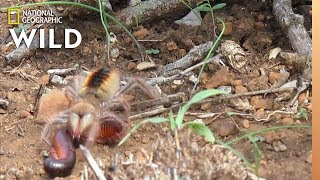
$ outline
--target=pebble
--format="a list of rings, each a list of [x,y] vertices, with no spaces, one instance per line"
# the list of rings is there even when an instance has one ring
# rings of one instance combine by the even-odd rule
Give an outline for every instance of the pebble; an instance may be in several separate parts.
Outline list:
[[[273,105],[273,99],[269,98],[263,99],[262,96],[256,96],[252,97],[250,102],[252,106],[253,106],[257,109],[263,108],[264,109],[272,109]]]
[[[16,103],[26,102],[26,98],[22,92],[8,92],[7,95],[8,100]]]
[[[142,28],[137,31],[133,32],[133,36],[138,39],[142,39],[146,37],[148,34],[149,36],[149,32],[146,28]]]
[[[212,106],[213,105],[209,102],[207,103],[201,104],[201,108],[200,106],[201,110],[206,111],[210,110]]]
[[[240,85],[236,86],[235,87],[235,92],[236,94],[241,93],[249,92],[247,91],[249,90],[245,87]]]
[[[273,147],[276,152],[282,152],[286,150],[287,150],[287,149],[286,145],[282,142],[281,141],[277,141],[272,143]]]
[[[172,41],[168,43],[167,42],[166,46],[169,51],[175,50],[179,48],[178,47],[177,44],[173,41]]]
[[[265,110],[262,108],[261,108],[257,110],[254,114],[255,117],[259,119],[264,118],[265,114]]]
[[[290,125],[294,124],[294,120],[292,118],[288,117],[284,118],[281,120],[282,125]]]
[[[242,124],[244,128],[249,128],[250,126],[250,121],[246,119],[242,121]]]
[[[264,137],[267,143],[271,143],[277,141],[278,141],[286,137],[286,134],[283,132],[270,132],[266,134],[265,133]]]
[[[225,120],[221,120],[223,121],[218,121],[218,122],[214,124],[214,132],[216,132],[221,136],[225,136],[223,137],[227,136],[232,135],[237,133],[237,129],[236,125],[232,122],[227,121]]]
[[[222,69],[218,71],[207,81],[207,82],[205,86],[207,89],[216,88],[220,86],[222,86],[229,85],[232,79],[231,80],[231,76],[227,69]]]
[[[129,62],[127,66],[127,70],[130,71],[135,69],[136,67],[136,63],[132,62]]]
[[[65,110],[69,107],[69,101],[66,97],[64,93],[60,90],[53,90],[43,95],[42,96],[39,101],[39,105],[36,122],[42,124],[43,124],[49,121],[52,117]],[[51,103],[54,102],[56,103]]]
[[[225,25],[225,30],[223,34],[224,35],[230,35],[233,31],[233,23],[231,22],[226,22]],[[223,28],[223,25],[221,24],[217,24],[217,28],[219,32],[221,32]]]
[[[52,83],[55,84],[66,85],[67,83],[67,81],[63,79],[64,78],[58,75],[53,75],[52,79],[51,80]]]
[[[274,84],[280,79],[281,75],[280,73],[276,72],[270,72],[269,77],[269,82],[272,84]]]
[[[179,48],[178,53],[180,57],[181,58],[187,55],[187,51],[184,49],[180,49]]]
[[[50,79],[49,80],[50,76],[49,74],[44,74],[46,75],[42,75],[38,80],[38,83],[41,85],[47,85],[49,83]]]
[[[261,30],[265,28],[265,24],[262,22],[256,22],[255,25],[257,29]]]
[[[244,83],[240,80],[233,80],[232,82],[231,80],[231,85],[236,86],[242,86],[243,84]]]
[[[298,100],[299,104],[303,104],[305,102],[306,98],[306,93],[302,93],[298,96]]]
[[[176,85],[180,85],[184,82],[181,80],[175,80],[172,82]]]
[[[313,151],[309,152],[306,158],[306,162],[312,164],[312,152]]]
[[[259,21],[263,22],[265,20],[265,16],[263,14],[259,14],[257,18],[258,18]]]
[[[25,110],[21,110],[20,113],[19,113],[21,118],[26,118],[32,115],[31,114],[31,113]]]

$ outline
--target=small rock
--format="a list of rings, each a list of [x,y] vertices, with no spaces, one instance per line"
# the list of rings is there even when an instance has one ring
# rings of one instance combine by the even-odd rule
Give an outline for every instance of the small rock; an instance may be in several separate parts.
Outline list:
[[[39,101],[38,114],[37,112],[36,122],[42,124],[46,123],[55,116],[69,108],[69,101],[65,95],[61,90],[53,90],[45,94],[43,94]]]
[[[166,44],[168,50],[170,51],[178,49],[178,48],[177,44],[173,41],[170,42]]]
[[[273,99],[269,98],[264,99],[260,96],[255,96],[251,98],[251,105],[255,107],[257,109],[263,108],[264,109],[272,109],[273,105]]]
[[[281,120],[281,122],[284,126],[285,125],[290,125],[294,124],[294,120],[292,118],[288,117],[284,118]]]
[[[42,76],[38,79],[38,83],[41,85],[47,85],[48,84],[50,79],[49,80],[50,76],[49,74],[46,74]]]
[[[16,103],[26,102],[26,99],[23,93],[21,92],[8,92],[7,95],[8,100]]]
[[[147,61],[144,62],[140,62],[136,67],[139,71],[142,70],[150,69],[151,68],[155,68],[156,67],[155,63],[151,62],[145,62]]]
[[[135,153],[135,158],[137,161],[141,161],[140,162],[145,160],[145,157],[141,151],[139,151]]]
[[[181,43],[187,48],[191,48],[190,49],[194,47],[195,46],[196,46],[192,39],[186,37],[186,38],[181,39]]]
[[[178,51],[180,58],[184,57],[187,53],[185,49],[179,49]]]
[[[235,87],[235,92],[236,94],[241,93],[248,92],[248,89],[245,87],[240,85]]]
[[[257,29],[261,30],[265,28],[265,24],[262,22],[256,22],[255,25]]]
[[[193,82],[194,83],[195,83],[199,80],[194,76],[196,75],[192,75],[189,77],[189,81]]]
[[[283,132],[270,132],[266,134],[265,133],[264,137],[267,143],[271,143],[277,141],[278,141],[286,137],[286,134]]]
[[[265,20],[265,16],[263,14],[259,14],[257,18],[258,18],[259,21],[263,22]]]
[[[129,62],[127,66],[127,70],[130,71],[135,69],[136,67],[136,63],[132,62]]]
[[[26,118],[32,115],[31,114],[31,113],[25,110],[21,110],[23,111],[19,111],[21,112],[19,113],[21,118]]]
[[[208,73],[204,72],[201,74],[200,81],[201,84],[206,84],[209,78],[208,75]]]
[[[210,102],[208,103],[201,104],[201,108],[200,106],[201,110],[207,111],[211,109],[212,105]]]
[[[208,89],[215,88],[221,86],[229,85],[232,79],[231,80],[231,76],[227,69],[222,69],[218,71],[208,80],[208,81],[205,86]]]
[[[232,122],[227,121],[225,120],[221,120],[223,121],[219,121],[215,124],[214,129],[214,131],[218,133],[221,136],[227,136],[232,135],[237,133],[237,129],[236,125]]]
[[[270,72],[269,77],[269,82],[272,84],[274,84],[280,79],[281,75],[280,73],[274,72]]]
[[[231,22],[226,22],[225,25],[225,30],[223,34],[224,35],[230,35],[232,33],[233,29],[233,23]],[[217,24],[217,28],[219,32],[221,32],[223,28],[223,25],[221,24]]]
[[[255,117],[259,119],[264,118],[265,117],[265,113],[266,113],[264,109],[262,108],[261,108],[257,110],[254,114]]]
[[[132,102],[135,98],[135,96],[129,94],[125,94],[123,95],[122,96],[122,97],[124,100],[128,102]]]
[[[299,104],[303,104],[306,100],[306,93],[302,93],[298,96],[298,100]]]
[[[231,80],[231,85],[236,86],[242,86],[243,84],[241,80],[233,80],[232,82]]]
[[[242,124],[244,128],[249,128],[250,126],[250,121],[246,119],[242,121]]]
[[[306,162],[312,164],[312,151],[308,153],[306,160]]]
[[[58,75],[53,75],[52,79],[51,80],[51,81],[53,84],[66,85],[68,82],[62,77]]]
[[[286,145],[282,142],[281,141],[277,141],[272,143],[273,147],[276,152],[282,152],[286,150],[287,149]]]
[[[111,58],[115,58],[119,57],[120,53],[120,52],[119,48],[112,48],[110,52]]]
[[[173,84],[178,85],[180,85],[184,82],[181,80],[175,80],[174,79]]]
[[[5,114],[6,112],[7,111],[1,108],[0,109],[0,114]]]
[[[268,76],[264,74],[262,75],[261,76],[254,79],[248,82],[248,85],[246,87],[249,89],[247,90],[254,91],[268,89],[269,87],[268,80]]]
[[[149,36],[149,31],[145,28],[141,28],[140,30],[133,32],[133,36],[138,39],[142,39],[146,37],[148,34]]]

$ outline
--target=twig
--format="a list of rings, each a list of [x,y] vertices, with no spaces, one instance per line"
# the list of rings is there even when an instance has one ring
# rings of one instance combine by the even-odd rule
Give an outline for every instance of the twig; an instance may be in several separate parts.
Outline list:
[[[178,92],[180,93],[172,94],[171,94],[167,96],[155,99],[148,100],[136,102],[135,103],[131,103],[130,106],[135,107],[137,107],[145,109],[149,107],[163,105],[167,103],[180,102],[182,102],[185,95],[185,93],[183,92]]]
[[[263,90],[248,92],[230,95],[218,97],[210,98],[204,100],[196,103],[194,104],[201,104],[209,102],[211,102],[223,100],[240,97],[245,96],[249,96],[262,94],[269,93],[274,93],[279,92],[292,90],[297,89],[294,87],[287,87],[283,88],[279,88]],[[174,105],[169,108],[166,108],[162,107],[148,111],[133,115],[128,118],[132,119],[139,119],[151,116],[165,112],[179,107],[183,105],[183,103],[179,103]]]
[[[47,70],[48,75],[49,74],[62,75],[68,74],[74,71],[76,71],[79,66],[77,63],[74,67],[63,69],[51,69]]]
[[[221,55],[219,54],[215,56],[208,60],[208,62],[201,61],[201,62],[184,70],[169,77],[164,77],[164,76],[153,78],[147,80],[147,83],[151,85],[158,84],[158,85],[161,84],[174,80],[180,77],[181,76],[183,76],[193,70],[197,68],[202,66],[205,63],[209,63],[220,60]]]
[[[126,26],[131,26],[131,27],[136,25],[137,18],[139,18],[139,23],[142,24],[147,22],[150,21],[174,15],[174,17],[179,17],[180,15],[183,16],[183,14],[187,11],[187,7],[184,5],[178,0],[149,0],[147,1],[143,1],[137,5],[128,7],[118,12],[116,12],[116,18]],[[196,0],[185,0],[191,7],[195,7],[198,1]]]
[[[274,0],[273,3],[273,11],[275,16],[277,20],[280,24],[282,28],[286,31],[289,38],[291,44],[295,52],[302,54],[304,54],[311,58],[312,54],[312,46],[311,39],[308,34],[304,26],[304,18],[302,15],[296,14],[294,12],[291,5],[291,0]]]
[[[209,42],[204,43],[194,47],[189,51],[187,55],[180,59],[172,63],[165,65],[162,69],[160,73],[164,75],[164,76],[173,75],[180,72],[178,71],[184,69],[185,69],[191,66],[196,62],[197,62],[202,59],[203,55],[210,49],[213,43],[214,42],[209,41]]]
[[[94,159],[89,150],[84,146],[80,144],[80,146],[79,146],[83,153],[87,161],[94,172],[96,176],[98,179],[99,180],[106,180],[106,178],[103,173],[102,171],[95,160]]]

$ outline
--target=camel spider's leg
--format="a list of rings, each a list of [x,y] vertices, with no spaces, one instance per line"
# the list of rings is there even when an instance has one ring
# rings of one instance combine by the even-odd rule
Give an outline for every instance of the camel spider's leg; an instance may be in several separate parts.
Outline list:
[[[159,92],[152,86],[147,84],[143,79],[139,78],[131,78],[127,77],[126,79],[128,79],[128,84],[127,84],[119,91],[118,96],[120,95],[128,92],[135,87],[138,87],[146,94],[152,99],[159,98],[160,96]]]
[[[62,124],[67,123],[68,119],[68,115],[64,114],[61,115],[55,118],[47,123],[46,124],[43,130],[41,135],[41,139],[50,146],[51,146],[51,144],[48,139],[48,135],[53,125]]]

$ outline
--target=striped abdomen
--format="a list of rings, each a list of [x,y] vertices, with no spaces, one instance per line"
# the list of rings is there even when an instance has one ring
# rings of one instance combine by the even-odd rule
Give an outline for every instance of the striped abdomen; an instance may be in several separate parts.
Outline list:
[[[118,71],[114,69],[105,68],[101,68],[94,71],[88,75],[80,91],[80,96],[84,97],[88,95],[93,95],[97,98],[101,100],[104,100],[109,98],[113,96],[119,90],[120,84],[120,75]]]

